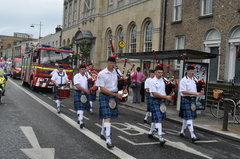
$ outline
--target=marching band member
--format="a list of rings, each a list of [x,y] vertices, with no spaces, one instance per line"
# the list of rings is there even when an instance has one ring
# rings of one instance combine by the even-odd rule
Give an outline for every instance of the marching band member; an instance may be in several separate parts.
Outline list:
[[[154,71],[155,70],[150,70],[149,73],[150,73],[150,77],[145,80],[145,84],[146,96],[147,110],[146,115],[144,119],[144,123],[147,123],[148,116],[149,117],[151,116],[150,103],[150,96],[149,89],[151,81],[154,77],[155,76]]]
[[[153,132],[155,129],[155,127],[158,131],[158,134],[160,142],[160,144],[162,147],[165,143],[166,142],[162,135],[162,123],[160,123],[166,119],[166,110],[165,101],[163,100],[167,100],[171,101],[173,97],[166,95],[165,88],[165,84],[163,78],[163,68],[160,66],[156,66],[155,71],[155,77],[151,80],[149,92],[151,93],[151,105],[152,121],[150,131],[148,136],[150,137],[148,138],[153,138]]]
[[[76,112],[77,110],[78,120],[79,125],[80,123],[80,127],[81,129],[86,125],[83,122],[83,116],[84,110],[89,110],[90,106],[88,99],[88,94],[91,92],[88,90],[88,86],[87,77],[85,76],[86,66],[84,65],[80,65],[79,69],[79,73],[74,76],[74,86],[78,89],[75,91],[74,100],[74,105]]]
[[[191,136],[192,142],[199,140],[199,138],[197,138],[194,132],[193,123],[193,121],[196,117],[197,116],[196,111],[196,107],[195,103],[196,101],[196,97],[202,96],[201,95],[205,92],[197,92],[197,89],[195,81],[193,75],[194,77],[194,66],[188,66],[187,68],[187,72],[186,76],[181,79],[180,82],[179,86],[179,90],[181,94],[181,100],[179,116],[183,119],[182,129],[181,130],[180,137],[185,137],[185,129],[188,128],[190,132]]]
[[[90,76],[91,74],[91,78],[88,78],[88,87],[90,90],[89,98],[90,108],[90,113],[93,114],[93,103],[96,99],[96,95],[97,89],[98,88],[95,83],[96,83],[97,75],[98,73],[95,71],[91,71]]]
[[[69,80],[66,72],[63,71],[63,66],[60,65],[57,72],[55,72],[51,78],[52,83],[53,81],[54,87],[54,98],[57,105],[57,112],[60,113],[61,111],[60,107],[61,103],[61,99],[58,96],[58,88],[63,86],[64,85],[68,84]]]
[[[111,119],[117,118],[118,116],[118,106],[117,108],[118,99],[122,99],[122,94],[118,94],[118,79],[116,70],[114,68],[116,63],[116,59],[113,57],[109,57],[108,60],[107,64],[107,68],[106,68],[100,72],[99,73],[97,78],[96,85],[100,88],[99,101],[100,108],[99,109],[100,119],[103,119],[102,124],[101,138],[106,140],[106,142],[107,148],[112,149],[114,146],[111,141],[110,135],[111,133]]]

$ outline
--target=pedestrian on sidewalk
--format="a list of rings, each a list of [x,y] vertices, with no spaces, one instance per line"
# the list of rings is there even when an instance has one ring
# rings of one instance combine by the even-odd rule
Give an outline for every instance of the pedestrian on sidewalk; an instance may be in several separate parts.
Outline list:
[[[179,91],[181,96],[181,100],[179,116],[183,119],[182,128],[180,133],[180,137],[185,137],[185,132],[186,128],[188,128],[191,135],[191,138],[192,142],[199,140],[198,136],[197,138],[194,132],[193,121],[197,116],[196,109],[196,97],[198,97],[205,93],[203,91],[199,92],[197,92],[197,88],[196,83],[194,77],[194,66],[190,66],[192,65],[188,66],[187,67],[187,71],[185,77],[183,77],[180,81],[179,87]]]
[[[155,71],[155,77],[151,80],[150,87],[149,92],[150,90],[151,96],[150,95],[151,106],[152,120],[151,127],[149,133],[149,138],[154,138],[153,135],[154,130],[157,129],[158,134],[161,147],[162,146],[166,143],[164,142],[166,142],[162,135],[162,120],[163,122],[166,118],[166,111],[165,100],[169,100],[170,101],[172,100],[172,96],[166,95],[165,88],[165,84],[163,78],[163,73],[164,75],[163,68],[160,66],[156,66]]]
[[[77,90],[75,91],[74,98],[74,105],[76,112],[77,110],[78,120],[79,125],[80,123],[80,128],[82,129],[85,125],[83,121],[83,115],[85,110],[89,110],[90,109],[90,105],[88,99],[89,94],[90,92],[88,88],[88,83],[86,75],[85,77],[86,70],[86,66],[84,65],[80,65],[79,69],[79,73],[77,73],[74,77],[74,86],[75,86]]]
[[[64,66],[59,65],[58,71],[57,71],[52,75],[51,80],[54,85],[54,99],[56,103],[57,107],[57,112],[60,113],[61,111],[60,104],[61,106],[61,100],[58,95],[58,89],[63,86],[67,85],[69,82],[69,80],[66,72],[64,72],[63,67]]]
[[[141,68],[139,67],[138,66],[136,70],[138,71],[132,73],[131,76],[133,80],[131,81],[136,83],[136,87],[132,87],[133,95],[133,103],[137,103],[140,104],[141,100],[141,92],[140,94],[141,87],[141,83],[145,80],[146,76],[141,72],[140,73]]]
[[[102,118],[102,126],[101,135],[100,137],[106,141],[107,148],[111,149],[115,146],[112,143],[110,136],[111,134],[111,120],[117,118],[118,116],[118,99],[122,99],[122,94],[118,94],[118,75],[115,69],[114,68],[116,64],[116,60],[113,56],[108,58],[107,66],[105,69],[100,72],[99,73],[97,78],[96,85],[100,88],[99,101],[100,108],[99,109],[99,115],[101,120]]]
[[[146,79],[145,84],[146,95],[146,99],[147,111],[144,119],[144,123],[147,123],[148,117],[151,117],[151,111],[150,106],[151,108],[150,103],[151,103],[150,98],[150,94],[149,90],[151,82],[151,81],[154,77],[155,75],[154,70],[150,70],[149,73],[149,75],[150,73],[149,78]]]

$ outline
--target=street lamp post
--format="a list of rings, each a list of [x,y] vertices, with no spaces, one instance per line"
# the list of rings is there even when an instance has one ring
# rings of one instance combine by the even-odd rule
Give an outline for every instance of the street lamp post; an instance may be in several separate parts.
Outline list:
[[[39,25],[39,36],[38,41],[40,45],[41,32],[41,29],[42,25],[41,20],[39,24],[33,24],[29,27],[35,27],[35,25]]]

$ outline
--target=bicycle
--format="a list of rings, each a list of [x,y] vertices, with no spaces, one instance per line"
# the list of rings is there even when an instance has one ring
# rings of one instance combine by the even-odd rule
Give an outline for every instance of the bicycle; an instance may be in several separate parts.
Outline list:
[[[240,122],[240,99],[236,98],[225,98],[224,95],[223,91],[219,91],[219,94],[216,95],[215,93],[214,97],[215,99],[219,99],[211,105],[210,110],[211,114],[215,117],[219,119],[222,119],[224,116],[224,103],[227,104],[229,104],[231,106],[230,113],[233,118],[233,120],[238,122],[239,124]]]

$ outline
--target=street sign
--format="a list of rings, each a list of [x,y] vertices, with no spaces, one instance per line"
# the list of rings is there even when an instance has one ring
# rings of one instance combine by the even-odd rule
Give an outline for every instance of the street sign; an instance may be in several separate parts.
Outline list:
[[[119,47],[123,48],[124,46],[125,48],[126,43],[123,41],[119,41]]]

